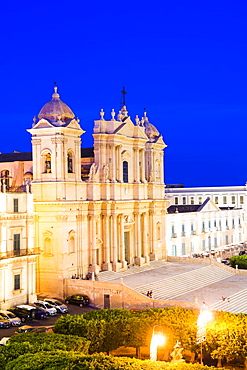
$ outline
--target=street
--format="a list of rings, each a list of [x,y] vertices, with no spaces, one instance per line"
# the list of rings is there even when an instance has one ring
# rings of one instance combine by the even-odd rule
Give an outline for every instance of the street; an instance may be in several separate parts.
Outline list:
[[[44,326],[50,326],[54,325],[54,324],[59,317],[67,315],[58,314],[55,316],[49,316],[45,319],[41,320],[34,319],[34,320],[23,323],[20,325],[22,326],[26,325],[35,327]],[[69,312],[68,314],[73,315],[79,314],[93,310],[94,308],[89,306],[87,307],[81,307],[74,305],[67,304]],[[4,337],[9,337],[13,335],[17,329],[19,327],[11,327],[8,329],[4,329],[0,328],[0,340]]]

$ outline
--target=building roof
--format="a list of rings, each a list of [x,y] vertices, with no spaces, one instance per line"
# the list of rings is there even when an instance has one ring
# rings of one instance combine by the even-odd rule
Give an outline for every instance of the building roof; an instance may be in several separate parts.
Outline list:
[[[167,212],[170,213],[180,213],[193,212],[197,212],[201,208],[201,204],[199,205],[173,205],[169,207],[168,206]]]
[[[81,148],[81,158],[95,157],[94,156],[94,148],[92,147],[88,148]]]
[[[14,151],[13,153],[8,153],[2,154],[1,152],[0,157],[0,162],[6,162],[23,161],[32,161],[32,152],[18,152]]]
[[[32,161],[32,152],[19,152],[15,151],[11,153],[0,153],[0,163],[8,162],[23,161]],[[81,148],[81,158],[95,157],[94,156],[94,148],[92,147],[90,148]]]

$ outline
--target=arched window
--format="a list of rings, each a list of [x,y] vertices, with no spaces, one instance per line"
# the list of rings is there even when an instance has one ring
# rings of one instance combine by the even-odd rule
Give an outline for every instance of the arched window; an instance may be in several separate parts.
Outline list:
[[[123,181],[124,183],[128,183],[128,163],[127,161],[123,161]]]
[[[49,237],[45,237],[44,242],[44,253],[50,255],[51,255],[52,250],[51,249],[51,238]]]
[[[73,154],[70,150],[67,155],[67,172],[69,173],[73,173]]]
[[[9,189],[10,187],[10,181],[9,183],[10,178],[9,174],[9,170],[3,170],[2,169],[1,174],[2,185],[6,185],[6,188]]]
[[[69,253],[75,253],[75,240],[74,236],[71,236],[69,239]]]
[[[48,153],[45,153],[44,156],[44,172],[47,173],[51,173],[51,155],[48,151]]]

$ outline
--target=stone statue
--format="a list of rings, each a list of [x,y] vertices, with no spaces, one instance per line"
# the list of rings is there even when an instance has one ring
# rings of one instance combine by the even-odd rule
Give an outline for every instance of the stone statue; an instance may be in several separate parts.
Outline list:
[[[96,164],[94,163],[93,163],[90,168],[89,175],[89,182],[93,182],[94,181],[97,168]]]
[[[182,353],[184,349],[183,348],[181,345],[181,344],[178,340],[174,347],[173,352],[171,354],[172,359],[171,362],[174,363],[178,362],[182,362],[186,361],[181,357],[183,357]]]
[[[107,164],[103,166],[103,174],[102,179],[103,177],[103,182],[108,182],[109,180],[108,181],[109,173],[109,165]]]

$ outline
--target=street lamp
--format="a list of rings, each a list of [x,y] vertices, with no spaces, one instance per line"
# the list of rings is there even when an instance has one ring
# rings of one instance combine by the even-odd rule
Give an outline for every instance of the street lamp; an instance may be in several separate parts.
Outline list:
[[[201,307],[199,316],[197,322],[197,343],[200,344],[200,354],[201,360],[200,358],[200,363],[203,364],[202,355],[202,345],[203,343],[206,339],[206,324],[211,321],[213,317],[212,313],[209,308],[204,302],[202,307]]]
[[[163,330],[161,326],[157,325],[156,324],[153,328],[152,336],[150,344],[150,360],[155,361],[157,361],[157,347],[164,344],[165,340],[165,338],[163,334]]]

